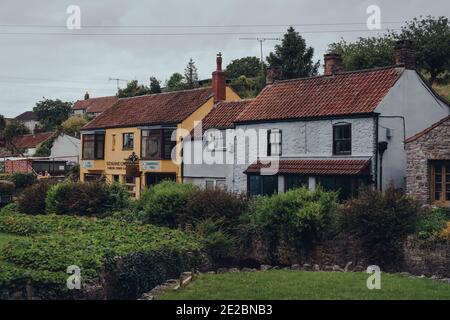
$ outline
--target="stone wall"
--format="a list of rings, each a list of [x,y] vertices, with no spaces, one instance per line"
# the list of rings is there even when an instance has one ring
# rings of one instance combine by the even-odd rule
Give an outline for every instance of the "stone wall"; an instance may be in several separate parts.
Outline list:
[[[405,270],[413,274],[431,276],[450,277],[450,243],[421,240],[414,237],[409,237],[405,243],[404,248]]]
[[[406,183],[407,187],[407,193],[423,204],[427,205],[431,204],[431,188],[430,165],[429,160],[450,160],[450,117],[446,121],[435,127],[416,139],[414,139],[406,144],[407,158]]]

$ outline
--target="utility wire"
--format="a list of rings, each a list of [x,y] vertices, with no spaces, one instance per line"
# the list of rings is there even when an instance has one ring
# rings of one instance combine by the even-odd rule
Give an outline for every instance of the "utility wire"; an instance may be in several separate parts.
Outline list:
[[[366,25],[366,22],[338,22],[334,23],[305,23],[283,24],[240,24],[218,25],[82,25],[82,29],[86,29],[93,28],[91,29],[106,28],[127,28],[131,29],[136,28],[205,28],[233,28],[256,27],[287,27],[292,26],[297,27],[320,26],[329,26]],[[66,25],[56,25],[34,24],[0,24],[0,27],[34,28],[66,28]],[[405,23],[405,21],[384,21],[383,24],[401,24]]]
[[[230,35],[281,35],[285,33],[280,31],[278,32],[214,32],[206,33],[202,32],[194,33],[196,32],[188,33],[79,33],[73,32],[69,33],[57,32],[0,32],[0,35],[22,35],[27,36],[31,35],[42,36],[207,36]],[[378,29],[374,30],[364,29],[359,30],[326,30],[304,31],[297,31],[301,34],[312,34],[335,33],[370,32],[372,33],[384,31],[396,31],[400,29]]]

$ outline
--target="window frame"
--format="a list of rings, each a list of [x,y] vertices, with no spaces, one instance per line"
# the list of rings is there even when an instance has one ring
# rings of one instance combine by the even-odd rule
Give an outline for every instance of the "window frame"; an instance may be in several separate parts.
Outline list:
[[[170,160],[172,159],[171,155],[173,148],[177,145],[177,141],[171,141],[172,133],[178,129],[160,128],[162,129],[141,129],[141,159],[146,160]],[[144,143],[146,139],[151,136],[155,136],[154,137],[158,136],[159,146],[158,154],[155,156],[144,155]],[[167,154],[165,149],[166,147],[166,140],[168,132],[170,132],[170,154]],[[144,132],[149,132],[149,135],[144,135]]]
[[[266,175],[252,174],[247,176],[247,194],[252,197],[259,196],[267,196],[274,195],[279,193],[278,179],[279,175]],[[274,187],[273,193],[269,193],[265,191],[264,184],[265,180],[270,178],[272,178],[276,181],[272,181],[274,182],[275,189]],[[259,181],[259,185],[258,190],[259,188],[259,193],[257,194],[252,194],[251,191],[251,181],[252,177],[256,177]]]
[[[135,141],[134,137],[134,133],[132,132],[124,132],[126,133],[122,133],[122,150],[133,150],[134,148],[134,141]],[[132,136],[131,142],[131,146],[126,146],[125,144],[126,140],[126,136]]]
[[[273,128],[275,129],[271,129],[267,130],[267,156],[281,156],[282,154],[282,130],[277,128]],[[279,135],[279,141],[278,143],[274,142],[271,142],[271,137],[273,132],[274,134],[274,131],[277,131]],[[273,154],[272,151],[272,145],[278,145],[279,149],[279,150],[278,154]]]
[[[432,204],[439,204],[450,205],[450,196],[447,197],[447,190],[447,185],[450,185],[450,177],[448,180],[447,178],[450,174],[450,169],[447,173],[447,167],[450,167],[450,160],[432,160],[430,163],[431,170],[430,189],[430,198]],[[439,191],[436,190],[436,168],[437,164],[441,166],[441,173],[440,171],[441,179],[440,186],[441,190]],[[440,198],[438,201],[436,198],[436,193],[440,193]]]
[[[351,155],[352,153],[352,125],[351,123],[341,122],[343,123],[339,123],[333,124],[332,129],[332,137],[333,141],[332,145],[333,151],[332,149],[333,155],[335,155],[339,156],[346,155]],[[349,129],[350,137],[347,139],[342,138],[338,139],[336,136],[337,134],[336,130],[343,127],[348,127]],[[344,141],[349,141],[349,150],[347,151],[337,151],[337,142],[346,142]]]
[[[82,159],[85,160],[104,160],[105,158],[105,134],[103,133],[95,133],[93,134],[83,134],[82,137]],[[93,137],[94,148],[93,157],[86,157],[85,154],[85,148],[86,138],[88,137]],[[99,142],[99,138],[102,137],[102,142],[103,146],[102,151],[102,156],[99,156],[99,148],[98,150]]]

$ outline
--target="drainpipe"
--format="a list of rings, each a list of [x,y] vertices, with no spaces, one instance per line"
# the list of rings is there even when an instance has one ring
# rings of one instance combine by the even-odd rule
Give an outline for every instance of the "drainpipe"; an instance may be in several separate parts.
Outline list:
[[[378,151],[379,133],[379,115],[376,115],[374,119],[375,119],[375,175],[374,179],[375,183],[375,188],[377,191],[378,187]]]
[[[388,142],[387,141],[383,141],[378,143],[378,150],[380,157],[380,181],[379,190],[382,191],[383,191],[383,155],[386,150],[388,146]]]

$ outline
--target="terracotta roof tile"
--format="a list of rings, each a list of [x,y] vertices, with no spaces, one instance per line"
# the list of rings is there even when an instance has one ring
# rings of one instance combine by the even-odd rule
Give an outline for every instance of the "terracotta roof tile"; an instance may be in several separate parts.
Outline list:
[[[279,160],[279,168],[278,172],[281,174],[301,174],[324,175],[370,175],[370,160],[346,160],[342,159],[336,160],[328,160]],[[267,168],[268,164],[263,164],[259,161],[250,165],[245,172],[247,174],[256,173],[260,173],[261,168]]]
[[[72,108],[74,110],[79,110],[84,109],[89,113],[101,113],[105,111],[114,105],[119,99],[115,96],[110,96],[106,97],[93,98],[85,100],[80,100],[76,101]]]
[[[23,121],[38,121],[38,118],[36,114],[32,111],[26,111],[15,118],[16,120]]]
[[[40,133],[25,135],[15,137],[12,139],[12,143],[15,147],[19,149],[26,148],[34,148],[43,142],[49,139],[54,133],[55,132],[48,132],[44,133]]]
[[[405,143],[409,143],[415,141],[421,137],[435,129],[443,124],[448,121],[450,122],[450,116],[447,117],[442,119],[436,123],[418,133],[412,136],[405,141]]]
[[[374,110],[400,77],[405,68],[390,67],[362,71],[341,73],[333,76],[319,76],[315,77],[280,81],[266,87],[240,115],[237,120],[241,122],[292,119],[370,113]]]
[[[141,125],[164,124],[173,124],[181,122],[205,103],[213,96],[212,89],[210,87],[204,88],[166,93],[147,95],[130,98],[119,99],[112,107],[87,124],[83,129],[95,129],[117,127],[128,127]]]
[[[244,109],[245,107],[249,105],[252,100],[250,99],[243,99],[245,100],[233,101],[224,101],[217,103],[212,111],[203,119],[202,124],[203,131],[213,128],[218,129],[226,129],[234,127],[234,122],[239,115]]]

